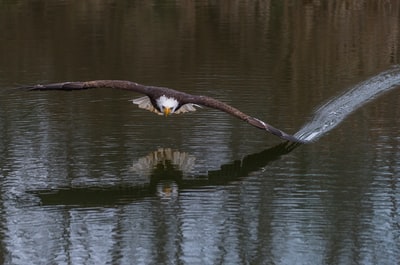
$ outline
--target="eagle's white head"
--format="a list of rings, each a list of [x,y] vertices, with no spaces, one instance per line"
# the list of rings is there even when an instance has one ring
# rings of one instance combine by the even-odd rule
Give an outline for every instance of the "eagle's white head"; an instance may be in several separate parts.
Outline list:
[[[174,113],[177,108],[179,104],[177,100],[174,98],[167,97],[164,95],[162,96],[156,100],[156,103],[160,112],[167,116],[170,114]]]
[[[167,116],[170,114],[177,114],[189,112],[196,111],[196,107],[200,107],[198,104],[187,103],[179,107],[178,101],[174,98],[168,97],[164,95],[155,100],[154,106],[153,103],[148,96],[146,96],[132,100],[133,103],[138,105],[139,108],[145,109],[155,113],[159,115],[163,115]]]

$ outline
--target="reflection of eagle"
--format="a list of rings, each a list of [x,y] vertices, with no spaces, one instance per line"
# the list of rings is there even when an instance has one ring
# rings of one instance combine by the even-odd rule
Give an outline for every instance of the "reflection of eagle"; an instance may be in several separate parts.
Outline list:
[[[129,178],[129,184],[124,181],[104,186],[90,182],[80,183],[71,186],[30,191],[40,197],[41,205],[70,205],[82,207],[86,207],[122,204],[130,203],[134,200],[153,196],[157,193],[163,197],[167,197],[176,196],[179,190],[195,189],[212,186],[227,185],[235,181],[240,181],[247,177],[252,173],[265,168],[270,162],[275,161],[297,148],[300,144],[284,142],[257,153],[251,154],[246,156],[241,160],[236,160],[229,163],[220,165],[220,169],[216,170],[208,171],[205,176],[193,170],[195,165],[195,157],[187,153],[167,148],[161,148],[146,156],[138,159],[129,170],[140,173],[143,177],[138,182],[136,178]]]
[[[110,88],[127,90],[147,95],[132,102],[141,108],[146,109],[161,115],[178,114],[193,111],[201,105],[220,110],[230,114],[256,127],[267,131],[283,139],[290,141],[304,143],[302,140],[286,133],[256,118],[252,117],[229,105],[210,97],[204,96],[193,95],[167,88],[163,87],[148,86],[128,81],[116,80],[94,80],[96,81],[78,82],[72,82],[56,83],[44,85],[36,85],[27,88],[31,90],[66,90],[64,91],[98,88]]]
[[[181,152],[170,148],[159,148],[159,149],[151,153],[146,156],[139,158],[130,168],[131,171],[136,171],[142,173],[147,173],[149,176],[157,167],[161,167],[164,170],[172,170],[168,166],[168,164],[176,170],[180,171],[186,175],[190,173],[194,166],[196,158],[193,156],[185,152]]]

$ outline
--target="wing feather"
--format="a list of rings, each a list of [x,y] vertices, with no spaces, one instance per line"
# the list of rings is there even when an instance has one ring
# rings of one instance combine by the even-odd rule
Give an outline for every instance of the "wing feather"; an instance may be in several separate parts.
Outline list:
[[[176,112],[175,110],[175,114],[179,114],[183,113],[192,112],[197,110],[196,107],[201,107],[200,105],[189,103],[182,105]]]
[[[145,97],[142,97],[135,99],[132,100],[132,103],[138,105],[139,108],[143,109],[148,110],[155,113],[159,115],[163,115],[163,113],[162,113],[155,108],[154,107],[151,102],[150,98],[147,96],[143,96]]]

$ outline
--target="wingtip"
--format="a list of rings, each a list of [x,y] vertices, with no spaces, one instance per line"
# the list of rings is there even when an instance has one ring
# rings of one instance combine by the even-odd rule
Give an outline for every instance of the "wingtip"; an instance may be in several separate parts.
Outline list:
[[[28,86],[21,86],[14,88],[18,90],[22,90],[29,91],[36,90],[38,89],[36,84],[35,86],[30,85]]]
[[[297,137],[293,135],[288,134],[258,119],[253,117],[252,119],[247,120],[250,124],[261,129],[263,129],[276,136],[284,140],[286,140],[294,143],[305,144],[310,143],[306,139],[302,139]]]

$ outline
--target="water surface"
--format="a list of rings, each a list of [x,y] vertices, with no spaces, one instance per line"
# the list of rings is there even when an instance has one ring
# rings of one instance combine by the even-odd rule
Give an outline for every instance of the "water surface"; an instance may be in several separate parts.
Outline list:
[[[222,3],[177,1],[6,1],[0,3],[0,187],[0,259],[3,264],[396,264],[400,258],[399,162],[400,156],[398,89],[400,76],[399,35],[400,5],[395,1],[295,1],[239,1]],[[128,101],[141,95],[105,89],[75,92],[26,92],[14,88],[21,85],[92,79],[123,79],[151,85],[158,85],[217,98],[281,129],[314,141],[306,145],[290,144],[219,111],[205,108],[193,113],[167,118],[139,109]]]

